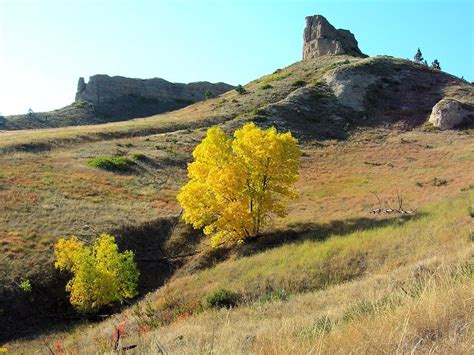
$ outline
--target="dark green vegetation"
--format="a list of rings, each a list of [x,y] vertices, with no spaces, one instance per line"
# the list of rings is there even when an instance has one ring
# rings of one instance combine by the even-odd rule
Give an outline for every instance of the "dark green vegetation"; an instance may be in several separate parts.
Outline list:
[[[130,171],[134,164],[133,160],[139,160],[145,157],[144,155],[138,155],[134,156],[132,160],[126,157],[97,157],[92,159],[87,162],[90,166],[110,171],[116,171],[123,172]]]
[[[245,88],[240,84],[235,88],[236,92],[237,92],[242,95],[246,92]]]
[[[234,307],[238,304],[239,296],[237,293],[221,288],[207,295],[205,299],[208,306],[212,308],[230,308]]]

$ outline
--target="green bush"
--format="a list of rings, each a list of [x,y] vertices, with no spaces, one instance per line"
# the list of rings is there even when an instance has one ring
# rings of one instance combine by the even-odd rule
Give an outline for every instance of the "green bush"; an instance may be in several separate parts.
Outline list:
[[[241,85],[240,84],[234,89],[241,95],[242,95],[246,92],[245,88]]]
[[[240,296],[236,293],[222,288],[213,292],[206,296],[206,304],[211,308],[231,308],[237,306]]]
[[[305,86],[307,83],[303,80],[297,80],[293,82],[292,85],[292,86],[296,87]]]
[[[19,285],[22,290],[26,293],[30,293],[32,290],[32,285],[29,279],[25,279],[27,280],[23,280]]]
[[[205,95],[206,100],[208,100],[214,97],[214,95],[212,91],[208,90],[207,90],[204,95]]]
[[[257,108],[252,109],[249,113],[250,116],[261,115],[265,115],[265,110],[264,108],[260,108],[256,107]]]
[[[469,213],[472,218],[474,218],[474,205],[471,205],[469,208]]]
[[[273,86],[269,84],[265,84],[260,87],[262,88],[260,89],[265,90],[273,88]]]
[[[440,187],[438,186],[444,186],[448,184],[448,181],[445,179],[440,179],[436,177],[432,180],[433,187],[434,186]]]
[[[140,152],[139,152],[132,154],[132,160],[137,161],[142,161],[147,159],[147,156],[144,154]]]
[[[111,157],[103,156],[101,157],[97,157],[88,161],[88,165],[109,171],[129,171],[135,163],[131,159],[124,157]]]
[[[84,108],[88,105],[86,101],[85,101],[79,100],[81,101],[74,101],[72,105],[77,108]]]

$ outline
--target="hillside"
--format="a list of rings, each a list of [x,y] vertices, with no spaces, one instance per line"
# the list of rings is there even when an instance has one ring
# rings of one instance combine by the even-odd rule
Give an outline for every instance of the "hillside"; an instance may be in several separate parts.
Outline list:
[[[81,76],[79,80],[75,100],[71,105],[49,112],[32,112],[22,115],[13,115],[0,118],[0,129],[7,130],[13,130],[47,128],[97,124],[127,120],[132,118],[143,117],[179,109],[206,99],[205,95],[207,91],[215,96],[233,89],[233,86],[223,83],[195,82],[187,84],[172,83],[160,78],[144,79],[127,78],[122,76],[92,75],[87,84]]]
[[[149,240],[158,233],[164,237],[155,243],[164,245],[163,256],[182,254],[183,242],[171,242],[164,226],[180,212],[174,196],[185,180],[185,168],[193,148],[204,135],[206,127],[216,123],[230,131],[251,119],[266,127],[275,123],[280,130],[291,129],[300,140],[305,153],[300,188],[301,198],[291,209],[287,219],[279,221],[267,232],[284,231],[334,223],[335,228],[351,220],[377,225],[378,217],[373,220],[366,214],[378,203],[371,191],[394,202],[398,190],[412,209],[456,195],[472,182],[466,174],[473,162],[469,157],[473,147],[470,131],[454,132],[438,132],[424,127],[430,107],[445,95],[459,95],[460,100],[472,100],[472,87],[441,72],[433,72],[408,61],[386,57],[360,59],[341,56],[328,56],[297,63],[246,85],[244,96],[233,91],[216,98],[170,113],[149,118],[111,124],[48,130],[3,132],[0,144],[2,171],[2,198],[5,207],[1,215],[3,254],[1,278],[15,288],[11,281],[29,278],[44,291],[54,289],[57,297],[65,297],[57,273],[52,270],[51,245],[60,236],[75,234],[85,238],[93,238],[98,232],[110,231],[126,240],[125,244],[130,249],[130,240],[140,235]],[[356,74],[368,70],[378,78],[375,85],[378,95],[371,100],[362,99],[363,111],[342,104],[328,82],[340,72]],[[389,85],[379,87],[377,83],[391,80],[392,75],[428,77],[437,85],[424,86],[423,99],[409,109],[410,115],[401,115],[383,104],[388,96],[393,102],[402,101],[407,85],[402,79],[403,90]],[[137,157],[131,170],[124,174],[102,171],[87,165],[87,161],[98,156],[112,156]],[[151,265],[146,268],[163,275],[152,281],[145,275],[140,288],[145,292],[159,286],[170,274],[162,271],[162,265]],[[146,246],[135,247],[137,254],[145,259],[150,252]],[[447,181],[447,186],[438,187],[433,182],[435,178]],[[199,240],[192,240],[183,251],[191,251]],[[12,291],[5,303],[16,297],[18,302],[18,291]],[[184,260],[179,260],[172,268],[177,270]],[[48,302],[57,302],[53,296]]]
[[[311,57],[246,84],[244,94],[233,90],[173,112],[121,122],[70,127],[0,132],[0,243],[0,281],[3,286],[0,302],[0,343],[17,352],[44,351],[58,340],[71,352],[113,351],[111,336],[115,325],[127,321],[127,335],[119,346],[137,345],[135,353],[176,352],[260,353],[287,352],[426,352],[441,348],[444,352],[461,353],[472,347],[472,270],[473,266],[472,219],[468,210],[474,201],[474,151],[473,128],[474,87],[449,74],[410,61],[386,56],[364,58],[341,54]],[[291,130],[303,152],[298,189],[299,198],[290,205],[288,217],[273,220],[261,237],[237,248],[210,249],[207,238],[179,222],[180,211],[175,195],[186,180],[186,164],[191,161],[191,153],[210,126],[218,125],[229,133],[250,120],[262,127],[276,126],[279,131]],[[141,274],[135,306],[107,310],[114,315],[98,324],[73,312],[64,293],[65,275],[53,270],[52,247],[59,237],[74,235],[89,241],[104,231],[117,236],[120,248],[134,250]],[[461,104],[463,121],[456,130],[440,130],[428,122],[435,105],[448,98]],[[204,299],[221,288],[235,294],[234,309],[212,309]],[[89,160],[100,157],[121,157],[129,160],[125,171],[107,171],[90,166]],[[373,209],[399,209],[400,199],[410,214],[372,213]],[[33,283],[32,295],[25,295],[17,285],[28,278]],[[319,53],[328,47],[309,35]]]

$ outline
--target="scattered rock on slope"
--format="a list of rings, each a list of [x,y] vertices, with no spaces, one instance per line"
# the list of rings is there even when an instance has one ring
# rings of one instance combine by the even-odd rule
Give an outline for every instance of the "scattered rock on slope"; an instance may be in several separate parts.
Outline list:
[[[454,128],[468,122],[467,120],[474,117],[474,107],[469,107],[452,98],[446,98],[441,100],[433,107],[429,120],[429,122],[433,124],[433,126],[437,127],[443,130]]]

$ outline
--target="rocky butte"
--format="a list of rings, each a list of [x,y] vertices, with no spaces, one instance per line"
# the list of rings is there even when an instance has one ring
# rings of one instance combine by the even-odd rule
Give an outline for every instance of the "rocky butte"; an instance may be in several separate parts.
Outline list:
[[[74,102],[68,106],[47,112],[36,112],[22,115],[0,116],[0,129],[11,130],[98,124],[150,116],[175,110],[206,99],[206,92],[210,92],[213,96],[217,96],[234,88],[233,86],[225,83],[195,82],[187,84],[169,82],[161,78],[143,79],[138,79],[119,76],[92,75],[87,83],[83,77],[79,78]]]
[[[303,60],[314,58],[325,55],[349,55],[357,57],[367,57],[367,55],[363,54],[358,47],[358,43],[354,36],[349,30],[341,29],[337,29],[332,25],[331,25],[326,18],[320,15],[315,15],[306,17],[306,25],[304,32]]]
[[[205,93],[209,91],[214,97],[232,89],[233,86],[223,83],[196,82],[187,84],[177,83],[172,83],[160,78],[144,79],[129,78],[120,76],[96,75],[90,77],[89,82],[85,82],[84,78],[79,78],[75,102],[87,102],[94,105],[96,112],[103,117],[113,117],[117,119],[124,119],[148,116],[178,109],[205,99]]]

